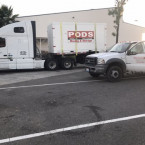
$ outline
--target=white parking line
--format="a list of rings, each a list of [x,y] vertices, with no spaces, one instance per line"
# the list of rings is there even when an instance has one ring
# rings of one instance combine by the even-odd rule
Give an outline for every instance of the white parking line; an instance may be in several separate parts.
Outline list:
[[[62,85],[73,84],[85,83],[98,82],[105,81],[103,80],[92,80],[88,81],[81,81],[71,82],[57,83],[44,84],[36,85],[21,86],[7,87],[0,88],[0,90],[14,89],[27,88],[39,87],[48,86]],[[145,78],[145,76],[141,76],[139,77],[135,77],[123,78],[123,80],[133,79],[144,78]]]
[[[13,89],[25,88],[29,88],[38,87],[49,86],[62,85],[72,84],[85,83],[96,82],[103,81],[101,80],[92,80],[90,81],[81,81],[71,82],[57,83],[46,84],[34,85],[22,86],[8,87],[0,88],[0,90]]]
[[[49,131],[42,132],[40,133],[36,133],[22,136],[14,137],[5,139],[1,139],[0,142],[0,144],[4,143],[8,143],[16,141],[25,140],[23,139],[28,139],[36,137],[44,136],[52,134],[54,134],[62,132],[70,131],[80,129],[91,127],[105,124],[113,123],[117,122],[130,120],[134,119],[141,118],[145,117],[145,114],[141,114],[137,115],[131,116],[120,118],[108,120],[97,122],[85,124],[73,126],[71,127],[62,128]]]

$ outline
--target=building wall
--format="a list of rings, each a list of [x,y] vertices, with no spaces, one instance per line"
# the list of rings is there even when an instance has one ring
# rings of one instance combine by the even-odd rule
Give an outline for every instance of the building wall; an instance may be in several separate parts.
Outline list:
[[[90,10],[82,11],[70,12],[53,14],[49,14],[32,16],[23,17],[19,17],[18,20],[31,20],[36,21],[36,37],[47,39],[47,27],[50,23],[55,22],[81,22],[100,23],[106,23],[107,25],[107,47],[109,47],[115,43],[115,37],[111,35],[113,34],[111,33],[115,31],[114,26],[113,20],[115,19],[113,17],[108,15],[108,9],[97,9],[95,10]],[[142,39],[142,34],[145,33],[145,28],[144,28],[126,23],[121,20],[120,26],[120,30],[119,41],[141,41]],[[46,49],[47,41],[45,41],[41,44],[43,45],[41,49],[43,50],[43,49],[47,50],[48,46]]]
[[[119,41],[126,41],[124,40],[131,41],[142,41],[142,36],[145,32],[145,28],[141,27],[126,23],[122,22],[121,21],[120,30],[119,34],[120,33]]]

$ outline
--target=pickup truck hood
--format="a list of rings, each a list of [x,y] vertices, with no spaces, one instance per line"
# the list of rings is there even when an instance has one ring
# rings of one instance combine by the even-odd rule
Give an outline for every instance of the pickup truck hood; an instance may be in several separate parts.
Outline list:
[[[109,58],[117,58],[124,59],[125,57],[125,53],[109,52],[105,52],[107,53],[98,53],[86,56],[89,57],[94,57],[106,59]]]

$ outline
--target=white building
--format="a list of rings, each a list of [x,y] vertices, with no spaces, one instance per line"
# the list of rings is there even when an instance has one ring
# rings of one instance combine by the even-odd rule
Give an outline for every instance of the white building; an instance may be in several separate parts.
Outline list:
[[[52,14],[48,14],[29,16],[19,17],[18,19],[19,21],[26,20],[31,20],[36,21],[36,31],[37,43],[37,47],[41,50],[47,50],[48,46],[47,41],[47,27],[50,23],[55,22],[81,22],[100,23],[106,23],[107,25],[107,47],[109,47],[115,43],[115,38],[116,37],[112,36],[112,32],[115,32],[114,25],[113,20],[114,22],[114,18],[113,17],[108,15],[108,9],[95,9],[91,10],[86,10],[70,12],[56,13]],[[137,26],[123,22],[122,18],[121,20],[120,25],[119,37],[119,41],[141,41],[145,35],[145,28]]]

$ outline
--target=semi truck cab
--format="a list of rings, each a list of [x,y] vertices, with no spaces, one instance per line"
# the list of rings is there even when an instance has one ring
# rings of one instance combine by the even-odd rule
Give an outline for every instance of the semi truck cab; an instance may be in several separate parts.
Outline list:
[[[109,52],[96,54],[88,55],[86,58],[85,63],[86,67],[86,71],[89,72],[90,75],[94,77],[98,77],[101,74],[105,75],[109,81],[115,82],[116,81],[120,81],[122,77],[123,77],[125,73],[145,73],[145,41],[142,41],[142,42],[135,43],[137,42],[129,43],[119,43],[112,47],[112,48]]]
[[[36,37],[35,26],[35,22],[31,21],[25,21],[23,22],[19,22],[7,25],[1,28],[0,29],[0,70],[7,69],[28,69],[43,68],[44,66],[44,60],[39,59],[37,58],[36,60]]]

